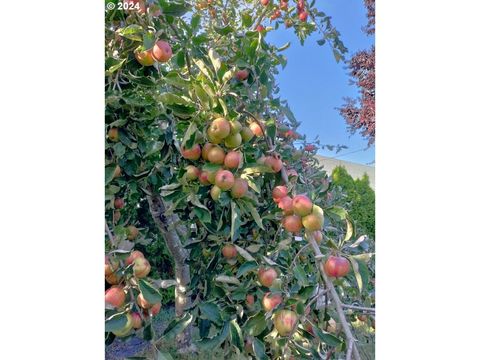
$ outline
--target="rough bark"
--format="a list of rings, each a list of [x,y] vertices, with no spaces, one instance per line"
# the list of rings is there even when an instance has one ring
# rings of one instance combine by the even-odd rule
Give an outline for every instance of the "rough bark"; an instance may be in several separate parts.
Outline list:
[[[177,223],[179,219],[172,216],[165,216],[165,205],[160,195],[147,195],[150,212],[157,227],[162,234],[166,241],[166,245],[173,257],[175,265],[175,278],[176,282],[175,289],[175,308],[176,316],[180,317],[185,313],[185,309],[190,306],[191,300],[187,293],[190,282],[190,271],[189,266],[186,262],[188,258],[188,252],[184,247],[179,236],[178,230],[182,233],[184,229],[177,229],[179,225]],[[191,334],[192,330],[190,325],[180,334],[176,336],[177,347],[180,351],[191,348]]]

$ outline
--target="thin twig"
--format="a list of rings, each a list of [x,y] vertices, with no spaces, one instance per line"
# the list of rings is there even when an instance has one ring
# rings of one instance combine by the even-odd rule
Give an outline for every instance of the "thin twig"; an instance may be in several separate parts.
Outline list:
[[[356,310],[358,310],[362,311],[375,313],[375,308],[371,308],[358,306],[352,305],[342,304],[342,307],[345,308]]]

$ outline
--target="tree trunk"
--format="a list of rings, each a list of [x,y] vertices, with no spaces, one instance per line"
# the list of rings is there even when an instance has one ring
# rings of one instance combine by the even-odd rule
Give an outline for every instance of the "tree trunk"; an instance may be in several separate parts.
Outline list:
[[[185,263],[188,258],[188,252],[183,246],[179,234],[184,234],[184,228],[178,223],[179,219],[175,216],[165,216],[165,206],[163,201],[159,195],[147,195],[150,212],[157,227],[164,237],[168,248],[174,260],[175,266],[175,278],[176,282],[175,295],[175,311],[177,317],[181,317],[184,313],[186,308],[190,306],[191,300],[187,293],[190,282],[190,272],[189,265]],[[176,337],[177,347],[180,351],[191,349],[191,324],[184,331]]]

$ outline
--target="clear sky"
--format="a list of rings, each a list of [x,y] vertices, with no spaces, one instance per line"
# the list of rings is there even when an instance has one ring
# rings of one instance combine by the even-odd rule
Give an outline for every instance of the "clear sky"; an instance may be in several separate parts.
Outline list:
[[[318,150],[321,155],[338,157],[340,159],[365,164],[373,162],[375,158],[375,150],[374,145],[365,151],[356,151],[367,148],[368,142],[358,134],[351,135],[344,120],[335,108],[343,105],[343,97],[356,97],[357,91],[356,87],[349,84],[349,78],[345,64],[341,63],[337,64],[328,45],[319,46],[316,42],[320,37],[314,34],[301,46],[292,29],[285,29],[281,27],[276,31],[269,32],[266,40],[280,46],[290,41],[291,45],[284,53],[288,60],[287,66],[277,77],[280,86],[282,98],[287,100],[297,119],[302,122],[299,131],[303,134],[307,134],[307,140],[312,140],[318,134],[322,144],[341,144],[349,147],[336,154],[327,150]],[[374,42],[374,37],[366,35],[361,29],[367,24],[366,11],[363,5],[363,0],[317,0],[315,6],[328,15],[332,17],[332,23],[340,33],[342,40],[349,51],[348,59],[356,51],[369,48]],[[269,25],[268,21],[263,25]]]

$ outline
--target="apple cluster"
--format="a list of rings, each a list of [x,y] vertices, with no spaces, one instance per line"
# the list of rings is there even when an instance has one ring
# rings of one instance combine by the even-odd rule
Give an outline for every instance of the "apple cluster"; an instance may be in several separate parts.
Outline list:
[[[107,283],[111,285],[105,292],[105,303],[108,308],[113,308],[124,311],[127,318],[127,321],[123,328],[113,332],[114,335],[122,337],[129,335],[132,329],[138,329],[142,328],[144,319],[158,314],[161,308],[161,303],[150,304],[145,298],[139,290],[136,300],[139,309],[142,313],[133,311],[133,306],[131,303],[135,300],[130,298],[128,290],[137,287],[139,279],[145,278],[150,272],[151,268],[149,261],[144,256],[142,252],[135,250],[129,255],[124,264],[119,260],[110,258],[105,255],[105,278]],[[125,270],[130,267],[133,269],[133,276],[127,276]]]

